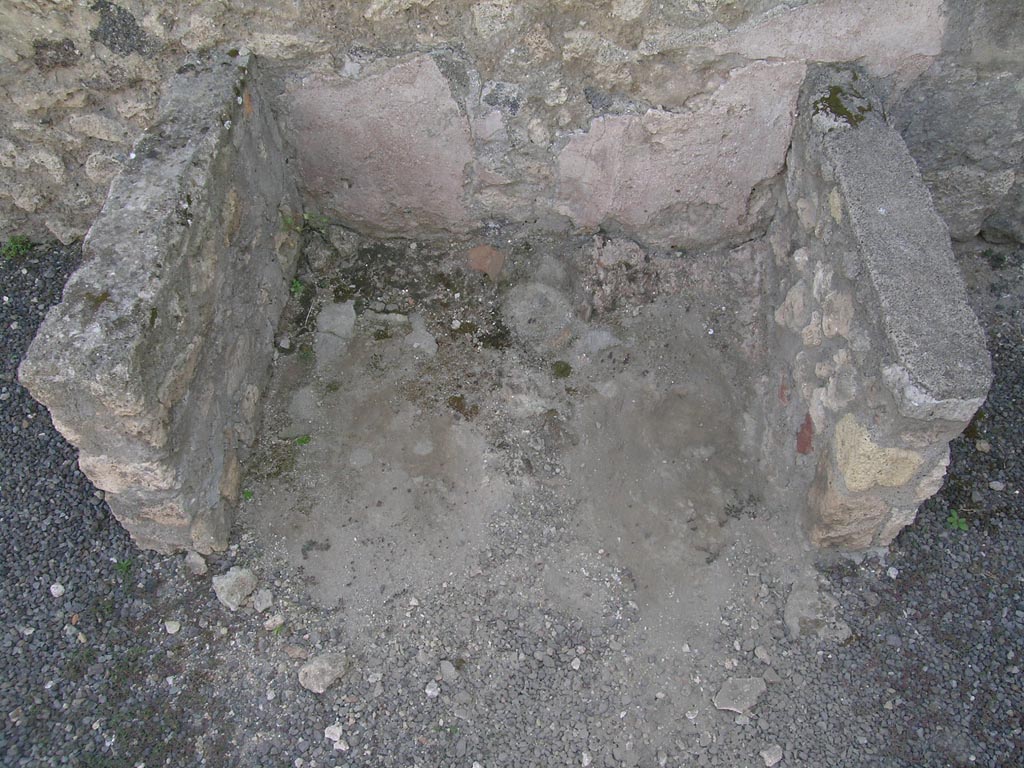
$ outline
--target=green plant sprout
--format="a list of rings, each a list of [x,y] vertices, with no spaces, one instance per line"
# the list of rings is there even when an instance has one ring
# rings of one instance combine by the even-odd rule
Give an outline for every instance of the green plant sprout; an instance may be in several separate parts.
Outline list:
[[[311,436],[307,434],[297,437],[294,441],[296,445],[301,446],[308,445],[311,441]]]
[[[20,235],[16,235],[9,238],[0,250],[0,254],[5,258],[16,259],[26,256],[31,251],[31,242],[26,236]]]
[[[954,530],[967,531],[968,529],[968,523],[966,519],[960,516],[959,512],[955,509],[953,509],[947,518],[946,522],[949,527]]]
[[[290,292],[295,299],[300,299],[305,290],[305,286],[303,282],[297,278],[296,278],[291,281],[290,288]]]
[[[243,500],[247,502],[252,500],[254,496],[253,490],[246,489],[242,491],[242,496]]]

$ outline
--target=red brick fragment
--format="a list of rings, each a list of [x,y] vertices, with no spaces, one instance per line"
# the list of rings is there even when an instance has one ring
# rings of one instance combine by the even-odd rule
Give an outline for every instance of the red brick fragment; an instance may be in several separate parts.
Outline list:
[[[812,448],[812,440],[814,432],[813,421],[809,413],[805,417],[804,421],[796,437],[796,449],[799,454],[805,455],[811,452]]]

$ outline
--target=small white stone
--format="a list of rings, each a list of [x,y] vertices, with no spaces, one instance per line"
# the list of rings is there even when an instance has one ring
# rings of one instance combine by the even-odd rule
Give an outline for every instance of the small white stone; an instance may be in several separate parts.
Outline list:
[[[989,484],[989,488],[994,491],[999,492],[1005,490],[1005,483],[998,481],[991,481]]]
[[[256,591],[252,598],[252,608],[258,613],[262,613],[268,610],[273,605],[273,598],[270,590],[264,588]]]
[[[181,623],[176,620],[165,620],[164,625],[165,629],[168,634],[173,635],[177,634],[181,628]]]
[[[416,597],[411,597],[408,603],[409,607],[417,607],[421,604],[420,603]]]
[[[780,745],[774,744],[760,751],[760,755],[765,764],[766,768],[772,768],[783,760],[783,751]]]
[[[426,685],[425,689],[425,693],[428,699],[435,699],[439,696],[440,692],[440,687],[437,682],[432,680]]]
[[[440,673],[444,682],[449,683],[453,683],[458,678],[459,674],[455,666],[449,660],[443,660],[440,664]]]
[[[207,565],[205,560],[202,555],[194,551],[188,551],[184,558],[184,564],[191,575],[196,576],[201,576],[206,574],[207,570]]]
[[[333,742],[337,742],[343,737],[343,725],[339,722],[338,722],[325,728],[324,733],[324,738]]]
[[[592,758],[589,752],[583,751],[581,758],[581,764],[584,768],[588,768],[592,762]]]
[[[977,440],[975,444],[976,450],[983,453],[989,453],[991,450],[991,444],[986,440]]]
[[[282,614],[274,614],[265,621],[263,625],[267,631],[273,631],[282,626],[286,622]]]
[[[895,580],[899,575],[899,571],[896,567],[890,566],[887,570],[887,574],[889,578]]]
[[[581,662],[579,658],[575,656],[570,663],[570,667],[575,671],[579,670],[581,666]]]
[[[49,590],[52,596],[56,598],[62,597],[65,593],[65,587],[59,583],[55,583],[50,586]]]

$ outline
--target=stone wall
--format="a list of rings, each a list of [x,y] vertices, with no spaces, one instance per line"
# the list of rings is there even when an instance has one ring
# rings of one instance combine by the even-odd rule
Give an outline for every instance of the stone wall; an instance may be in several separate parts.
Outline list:
[[[169,83],[155,123],[128,152],[103,209],[84,242],[85,264],[69,279],[62,303],[49,312],[20,369],[21,382],[50,410],[56,427],[79,448],[81,469],[107,496],[112,509],[140,546],[169,551],[186,547],[203,552],[225,547],[239,483],[239,462],[253,438],[255,410],[268,370],[274,333],[298,254],[298,237],[286,223],[302,213],[274,116],[258,81],[254,62],[244,57],[220,57],[211,64],[187,64]]]
[[[11,0],[0,7],[0,62],[0,234],[18,232],[70,241],[85,233],[134,140],[152,123],[161,86],[185,60],[203,51],[252,50],[274,73],[284,105],[285,129],[301,152],[304,194],[322,215],[347,221],[368,232],[459,231],[489,221],[535,222],[543,228],[574,227],[640,236],[653,243],[684,248],[747,240],[763,232],[771,215],[771,185],[782,169],[798,89],[808,62],[857,61],[883,84],[887,98],[897,100],[943,54],[950,11],[941,0],[717,0],[671,3],[632,0],[525,2],[518,0],[389,0],[211,3],[198,0],[95,2]],[[366,122],[353,123],[351,110],[366,109]]]
[[[826,68],[812,70],[800,99],[800,113],[787,161],[786,192],[770,234],[775,257],[775,295],[768,300],[775,332],[770,351],[772,367],[767,379],[765,453],[782,501],[807,510],[808,531],[813,544],[857,549],[888,544],[914,517],[919,503],[939,490],[948,460],[948,442],[964,428],[984,399],[992,376],[983,335],[969,306],[946,231],[903,140],[881,117],[881,105],[863,71]]]
[[[954,0],[946,3],[947,27],[942,53],[916,82],[895,100],[890,109],[893,124],[900,131],[919,166],[939,212],[956,240],[969,240],[979,234],[993,242],[1024,241],[1024,3],[1001,0]]]

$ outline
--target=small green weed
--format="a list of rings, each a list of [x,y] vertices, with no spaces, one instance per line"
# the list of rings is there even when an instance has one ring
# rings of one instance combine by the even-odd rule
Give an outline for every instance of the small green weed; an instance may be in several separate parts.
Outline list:
[[[304,213],[299,217],[294,217],[286,215],[282,215],[282,225],[285,230],[295,232],[300,234],[308,230],[323,234],[326,229],[331,223],[327,217],[321,214],[313,213]]]
[[[241,492],[243,500],[247,502],[252,500],[254,496],[253,490],[246,489]]]
[[[31,250],[32,245],[30,240],[26,236],[16,235],[9,238],[0,250],[3,257],[13,259],[18,259],[27,255]]]
[[[307,434],[297,437],[294,441],[296,445],[301,446],[308,445],[311,441],[311,436]]]
[[[307,227],[316,231],[323,231],[329,226],[330,221],[325,215],[314,213],[303,213],[303,219]]]
[[[302,281],[296,278],[291,281],[290,290],[291,295],[297,299],[300,299],[305,291],[306,287]]]
[[[992,269],[1000,269],[1006,266],[1006,258],[1005,254],[996,251],[992,249],[986,249],[982,254],[982,256],[989,264]]]
[[[116,562],[115,569],[121,577],[125,577],[130,573],[133,563],[131,559],[123,559]]]
[[[967,531],[968,529],[968,523],[966,519],[961,516],[957,510],[953,509],[947,518],[946,522],[949,527],[954,530]]]
[[[572,372],[572,367],[568,362],[559,360],[554,362],[552,365],[552,374],[557,378],[568,378]]]
[[[283,623],[274,628],[273,633],[275,636],[279,637],[284,634],[285,629],[285,625]]]

